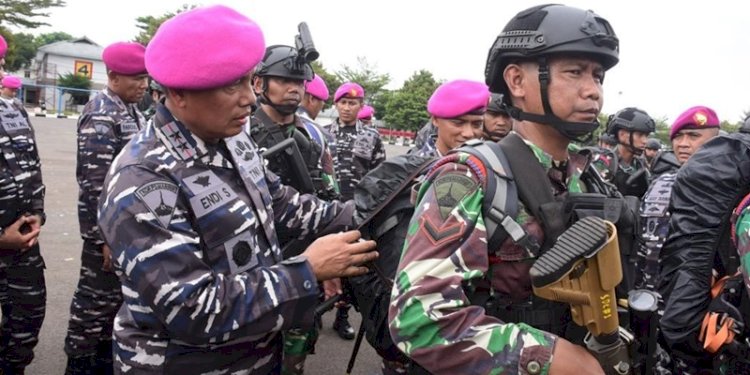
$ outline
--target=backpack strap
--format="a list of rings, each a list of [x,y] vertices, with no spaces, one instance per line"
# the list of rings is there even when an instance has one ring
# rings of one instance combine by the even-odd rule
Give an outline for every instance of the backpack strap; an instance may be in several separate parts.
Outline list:
[[[519,186],[519,196],[521,200],[531,212],[534,217],[542,218],[540,206],[545,203],[554,201],[553,189],[548,177],[537,158],[529,147],[516,133],[511,133],[498,144],[506,154],[514,156],[509,159],[511,170],[524,171],[516,176],[516,181]]]
[[[508,236],[518,245],[528,248],[538,248],[537,244],[515,220],[518,213],[518,194],[511,166],[507,157],[498,144],[494,142],[484,142],[477,140],[471,140],[459,148],[450,152],[465,152],[479,159],[486,168],[493,171],[493,178],[487,178],[483,203],[483,215],[485,219],[485,224],[489,249],[498,249]]]

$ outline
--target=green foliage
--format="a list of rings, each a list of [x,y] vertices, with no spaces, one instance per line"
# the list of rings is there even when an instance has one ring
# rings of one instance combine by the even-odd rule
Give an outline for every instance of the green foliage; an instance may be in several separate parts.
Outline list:
[[[21,28],[30,29],[41,27],[49,23],[33,20],[35,17],[48,17],[50,13],[44,11],[50,8],[65,6],[65,1],[61,0],[4,0],[0,2],[0,25],[14,25]]]
[[[176,15],[182,12],[196,8],[196,5],[183,4],[182,7],[175,12],[168,12],[159,17],[149,16],[136,17],[136,27],[141,30],[134,40],[144,45],[148,45],[148,44],[162,23]]]
[[[404,84],[401,89],[388,93],[378,105],[383,107],[380,118],[391,128],[406,130],[416,131],[429,120],[429,115],[426,110],[426,103],[434,91],[440,84],[429,71],[421,70],[412,75]]]
[[[37,48],[46,45],[61,41],[73,40],[74,39],[70,34],[63,32],[53,32],[51,33],[47,33],[41,34],[35,37],[33,42],[36,49]]]
[[[58,86],[68,88],[83,90],[91,90],[92,81],[88,77],[81,75],[70,73],[63,75],[58,75],[58,80],[57,82]],[[89,98],[89,91],[65,90],[62,91],[70,93],[73,98],[75,104],[85,104]]]
[[[48,33],[35,36],[29,33],[16,33],[10,35],[10,39],[6,38],[9,43],[10,48],[6,56],[6,70],[11,71],[16,71],[30,67],[36,54],[38,48],[44,45],[63,40],[69,40],[74,39],[69,34],[62,32],[55,32],[53,33]]]

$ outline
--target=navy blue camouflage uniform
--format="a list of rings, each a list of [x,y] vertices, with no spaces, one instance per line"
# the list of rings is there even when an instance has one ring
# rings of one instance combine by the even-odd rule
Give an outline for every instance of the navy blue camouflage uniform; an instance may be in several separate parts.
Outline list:
[[[664,173],[654,180],[643,197],[639,212],[641,227],[641,239],[635,265],[635,289],[647,289],[656,292],[659,280],[659,254],[668,234],[670,216],[668,208],[676,173]]]
[[[126,104],[110,88],[106,88],[87,103],[78,122],[78,142],[76,175],[79,187],[78,217],[83,244],[79,282],[70,306],[70,318],[65,343],[65,351],[69,357],[87,361],[78,365],[79,369],[72,373],[102,373],[106,367],[111,370],[112,324],[122,301],[120,284],[116,274],[102,269],[103,260],[102,247],[105,242],[97,222],[97,209],[105,177],[112,162],[127,143],[145,124],[144,118],[134,104]],[[104,366],[98,371],[96,366]]]
[[[365,174],[376,167],[385,160],[385,149],[377,129],[365,126],[358,119],[355,125],[349,126],[340,124],[338,118],[323,128],[332,136],[331,149],[333,154],[334,164],[343,201],[353,199],[354,189]]]
[[[8,374],[23,373],[24,369],[34,358],[33,350],[38,342],[38,335],[45,316],[46,292],[44,273],[45,266],[38,243],[25,251],[5,249],[0,249],[0,305],[2,309],[2,321],[0,325],[0,373]],[[0,231],[12,224],[25,214],[37,214],[44,218],[44,205],[45,187],[42,180],[40,160],[35,139],[34,130],[22,105],[18,100],[9,100],[2,98],[0,105]]]
[[[294,233],[301,238],[312,232],[320,233],[347,229],[352,224],[353,204],[323,202],[311,195],[301,195],[291,188],[281,185],[278,177],[267,170],[256,146],[244,131],[212,145],[195,136],[160,103],[154,118],[123,150],[105,181],[106,197],[100,204],[100,226],[107,243],[112,247],[114,263],[122,282],[124,302],[115,319],[114,344],[115,373],[128,374],[269,374],[281,371],[281,330],[311,327],[319,288],[311,266],[303,255],[283,261],[276,233]]]

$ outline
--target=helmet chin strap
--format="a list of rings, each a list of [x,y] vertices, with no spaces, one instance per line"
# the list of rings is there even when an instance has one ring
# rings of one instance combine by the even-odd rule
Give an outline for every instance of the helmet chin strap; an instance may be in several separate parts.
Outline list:
[[[262,104],[268,105],[278,112],[282,115],[287,116],[295,113],[300,103],[295,104],[297,105],[285,104],[279,104],[273,103],[267,95],[268,84],[267,77],[262,77],[263,80],[262,91],[257,100]]]
[[[621,143],[618,139],[618,144],[622,145],[629,149],[632,153],[639,156],[642,155],[642,154],[644,150],[635,147],[633,141],[633,131],[629,131],[629,144]]]
[[[545,57],[542,57],[538,59],[539,71],[540,93],[544,111],[544,115],[539,115],[521,111],[519,108],[512,106],[507,106],[507,111],[510,116],[518,120],[539,123],[550,126],[557,130],[560,134],[572,141],[583,143],[589,142],[593,136],[593,132],[599,125],[598,120],[593,122],[571,122],[565,121],[556,116],[552,110],[549,101],[548,89],[550,81],[550,77],[549,66]]]

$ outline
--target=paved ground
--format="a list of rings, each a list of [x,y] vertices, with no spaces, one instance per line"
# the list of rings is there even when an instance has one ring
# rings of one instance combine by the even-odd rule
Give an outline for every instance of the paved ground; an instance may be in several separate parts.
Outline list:
[[[48,219],[43,229],[40,241],[43,255],[47,264],[46,279],[48,293],[47,314],[36,351],[36,358],[27,370],[27,374],[55,375],[63,374],[66,361],[63,345],[69,314],[69,305],[78,280],[81,240],[78,233],[77,208],[77,186],[75,178],[76,144],[75,138],[76,124],[74,119],[65,119],[34,117],[32,121],[35,128],[43,165],[43,177],[47,187],[46,208]],[[317,353],[308,359],[307,374],[344,374],[354,341],[342,341],[331,329],[333,313],[324,315],[324,328],[317,346]],[[365,375],[379,373],[379,359],[367,343],[363,342],[353,373]],[[405,152],[406,147],[386,145],[386,150],[389,157]],[[352,310],[352,324],[358,327],[360,315]]]

